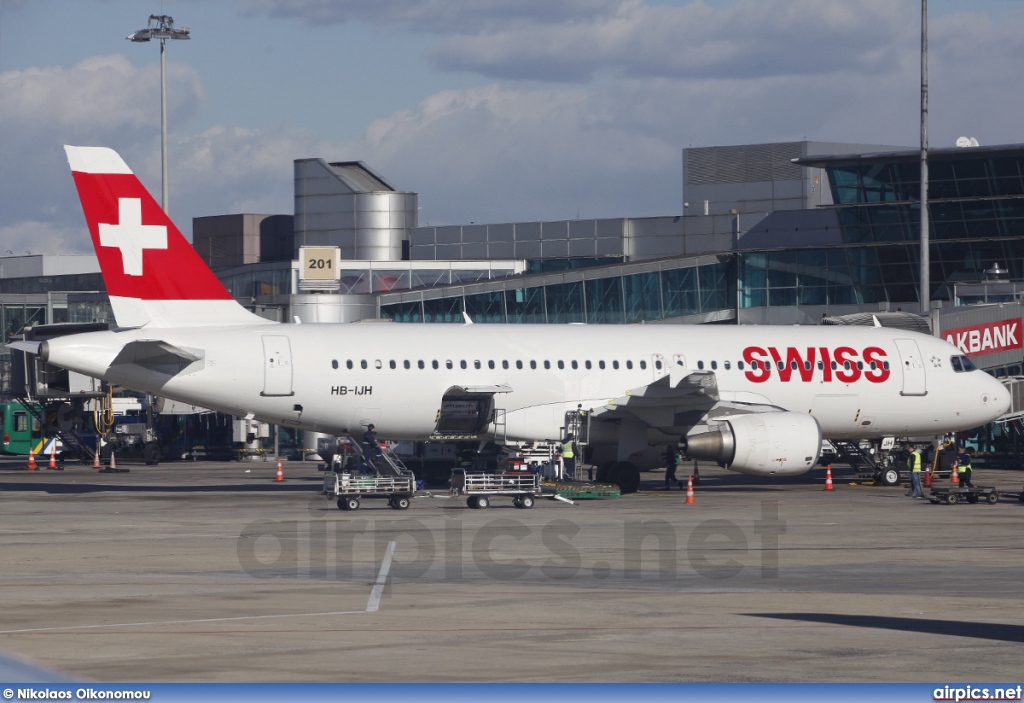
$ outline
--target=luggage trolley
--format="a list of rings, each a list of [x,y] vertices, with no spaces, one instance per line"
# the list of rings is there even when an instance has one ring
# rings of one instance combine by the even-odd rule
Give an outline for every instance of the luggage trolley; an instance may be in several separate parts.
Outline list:
[[[463,469],[453,470],[451,496],[468,496],[467,503],[470,508],[483,509],[489,507],[491,496],[513,496],[513,504],[516,508],[525,509],[533,508],[535,498],[541,494],[541,476],[531,472],[509,472],[501,474],[485,473],[468,473]]]
[[[362,498],[387,498],[389,507],[398,510],[408,509],[415,490],[415,479],[411,476],[367,476],[344,473],[327,472],[324,477],[323,493],[330,497],[337,496],[337,506],[343,510],[358,510]]]
[[[999,491],[993,487],[958,488],[948,487],[941,487],[932,489],[929,501],[934,504],[944,503],[950,505],[960,502],[975,504],[983,501],[989,504],[996,504],[999,500]]]

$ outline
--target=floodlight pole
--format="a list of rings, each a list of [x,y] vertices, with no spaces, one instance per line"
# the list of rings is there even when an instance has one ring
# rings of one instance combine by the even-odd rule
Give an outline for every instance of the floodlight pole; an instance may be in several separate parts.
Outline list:
[[[128,41],[145,42],[157,37],[160,41],[161,81],[161,172],[162,179],[161,204],[163,211],[168,212],[167,120],[166,95],[166,39],[190,39],[190,28],[175,29],[172,17],[165,15],[150,15],[146,29],[134,32],[127,37]]]
[[[921,122],[920,139],[920,294],[921,313],[930,314],[930,257],[928,197],[928,165],[927,161],[928,141],[927,127],[928,123],[928,85],[927,62],[927,0],[922,0],[921,9],[921,105],[920,118]]]

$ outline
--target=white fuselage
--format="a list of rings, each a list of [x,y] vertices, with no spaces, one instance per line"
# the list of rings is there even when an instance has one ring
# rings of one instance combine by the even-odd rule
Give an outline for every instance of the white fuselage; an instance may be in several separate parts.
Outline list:
[[[714,372],[721,401],[765,405],[815,416],[826,439],[932,435],[975,427],[991,421],[1007,410],[1010,396],[998,381],[981,371],[956,372],[949,361],[962,353],[941,339],[889,328],[638,325],[446,325],[445,324],[319,324],[140,329],[82,334],[49,340],[49,362],[133,388],[236,415],[333,434],[356,432],[368,422],[376,423],[380,436],[393,439],[426,439],[436,430],[443,395],[454,387],[506,386],[512,390],[495,395],[495,406],[504,411],[503,436],[511,440],[557,439],[567,409],[601,410],[611,402],[673,370]],[[160,340],[203,357],[173,376],[131,365],[109,366],[124,344],[134,340]]]

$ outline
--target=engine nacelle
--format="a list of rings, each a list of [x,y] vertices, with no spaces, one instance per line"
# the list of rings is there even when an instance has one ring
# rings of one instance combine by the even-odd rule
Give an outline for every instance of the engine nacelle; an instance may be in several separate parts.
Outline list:
[[[686,455],[690,458],[712,460],[731,470],[752,475],[796,475],[806,472],[815,465],[821,451],[822,437],[819,424],[811,415],[789,412],[765,412],[730,417],[708,432],[688,436],[684,439]]]

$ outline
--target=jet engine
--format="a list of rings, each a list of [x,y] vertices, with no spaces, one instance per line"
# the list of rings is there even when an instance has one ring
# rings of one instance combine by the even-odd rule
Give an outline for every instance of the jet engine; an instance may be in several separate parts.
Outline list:
[[[734,416],[724,419],[709,431],[687,436],[683,441],[688,458],[711,460],[730,470],[753,475],[797,475],[805,472],[814,466],[821,452],[822,436],[820,427],[812,415],[789,412],[766,412]]]

